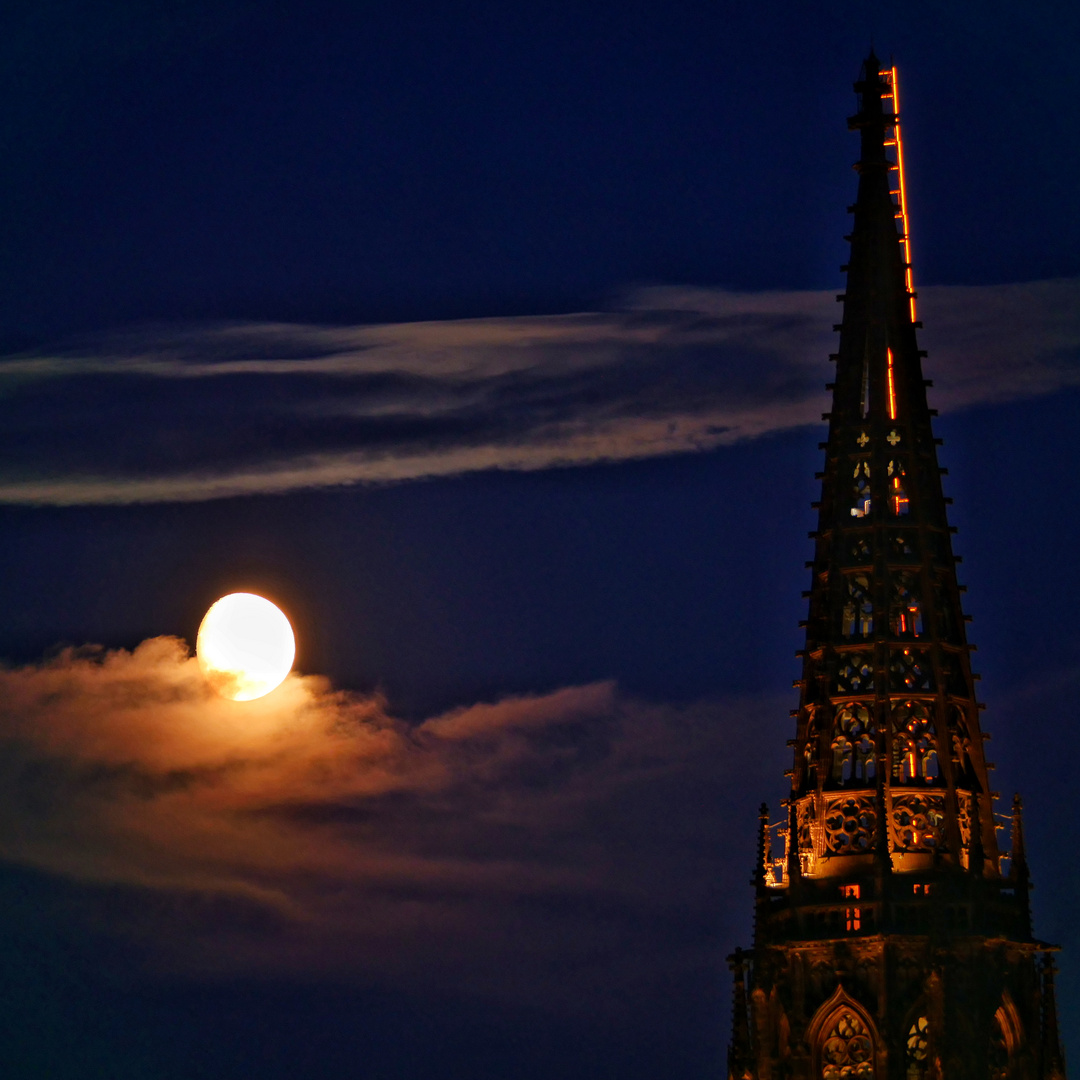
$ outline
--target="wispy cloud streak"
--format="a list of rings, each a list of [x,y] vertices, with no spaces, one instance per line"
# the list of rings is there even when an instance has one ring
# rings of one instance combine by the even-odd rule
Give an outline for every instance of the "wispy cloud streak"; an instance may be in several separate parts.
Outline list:
[[[601,313],[352,327],[270,324],[219,325],[142,331],[62,353],[7,358],[0,363],[0,502],[52,505],[200,500],[362,483],[388,483],[489,469],[533,470],[699,451],[820,422],[836,306],[832,292],[729,293],[721,290],[656,288],[638,291],[621,310]],[[936,403],[943,410],[1042,394],[1080,383],[1080,279],[997,286],[923,288],[920,296]]]

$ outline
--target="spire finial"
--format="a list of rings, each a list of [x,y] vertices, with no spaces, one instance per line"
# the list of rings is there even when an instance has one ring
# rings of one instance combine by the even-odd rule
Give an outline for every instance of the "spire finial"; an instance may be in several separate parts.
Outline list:
[[[766,887],[767,870],[771,857],[771,849],[769,825],[769,809],[767,804],[763,802],[759,809],[759,825],[756,862],[753,883],[760,893],[764,893]]]
[[[1014,879],[1022,873],[1026,879],[1028,872],[1022,815],[1022,798],[1017,792],[1014,796],[1012,803],[1011,858],[1011,869]]]
[[[1064,1080],[1064,1063],[1059,1030],[1054,979],[1056,967],[1052,953],[1046,951],[1043,955],[1042,975],[1043,989],[1043,1030],[1042,1034],[1043,1074],[1050,1080]]]
[[[975,877],[982,877],[985,869],[985,850],[983,840],[983,834],[982,819],[980,809],[980,796],[978,792],[972,791],[971,797],[972,808],[971,813],[971,825],[969,855],[969,870]]]
[[[1011,856],[1010,876],[1015,892],[1015,897],[1025,935],[1031,937],[1030,882],[1029,869],[1027,864],[1022,815],[1022,800],[1018,793],[1014,795],[1012,806]]]

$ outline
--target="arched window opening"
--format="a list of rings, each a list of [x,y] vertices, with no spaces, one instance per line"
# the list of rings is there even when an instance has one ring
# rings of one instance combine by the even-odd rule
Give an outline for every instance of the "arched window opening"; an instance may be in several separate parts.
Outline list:
[[[853,475],[853,500],[850,513],[852,517],[861,518],[868,516],[871,510],[870,469],[868,461],[861,461],[855,464]]]
[[[852,767],[853,749],[849,740],[841,734],[833,738],[832,747],[833,760],[832,767],[832,779],[835,784],[845,784],[852,778]]]
[[[928,707],[920,702],[906,701],[895,706],[892,711],[892,780],[899,783],[925,782],[932,783],[938,775],[934,725]]]
[[[890,611],[890,628],[894,637],[916,638],[922,636],[924,631],[922,606],[917,575],[909,572],[901,572],[893,577]]]
[[[962,711],[954,705],[949,709],[950,748],[954,777],[957,781],[968,780],[971,773],[971,742],[967,723]]]
[[[866,1026],[852,1009],[841,1009],[831,1024],[827,1026],[821,1045],[821,1080],[872,1080],[875,1074],[873,1060],[873,1040]]]
[[[845,637],[869,637],[873,632],[873,606],[870,579],[864,574],[845,575],[845,592],[842,623],[842,632]]]
[[[818,746],[819,738],[816,711],[812,711],[807,727],[806,740],[803,749],[805,775],[807,782],[812,785],[815,779],[818,762]]]
[[[944,637],[950,637],[954,634],[956,623],[954,617],[953,601],[949,591],[945,585],[938,583],[935,587],[936,608],[935,606],[938,633]]]
[[[889,508],[892,515],[898,517],[907,516],[909,509],[909,502],[904,478],[906,474],[900,462],[896,460],[891,460],[888,465]]]
[[[876,731],[868,707],[859,703],[842,707],[836,715],[834,741],[833,778],[835,782],[862,785],[872,782],[875,776],[876,747],[875,742]],[[844,754],[843,761],[837,758],[838,750]]]
[[[928,1021],[925,1016],[920,1016],[913,1023],[909,1029],[906,1037],[905,1048],[906,1076],[907,1080],[923,1080],[927,1072],[929,1046]]]

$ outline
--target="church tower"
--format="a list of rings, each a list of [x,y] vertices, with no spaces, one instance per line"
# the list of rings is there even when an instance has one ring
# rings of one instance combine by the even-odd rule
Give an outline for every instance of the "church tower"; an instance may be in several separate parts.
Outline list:
[[[847,278],[837,353],[820,501],[800,680],[790,797],[777,829],[762,806],[756,872],[754,948],[729,957],[735,980],[729,1080],[967,1080],[1064,1080],[1054,993],[1054,948],[1032,936],[1020,798],[1011,805],[1011,856],[999,851],[997,793],[991,790],[965,625],[936,450],[917,340],[895,70],[883,70],[872,51],[855,86],[861,106],[849,123],[862,140]]]

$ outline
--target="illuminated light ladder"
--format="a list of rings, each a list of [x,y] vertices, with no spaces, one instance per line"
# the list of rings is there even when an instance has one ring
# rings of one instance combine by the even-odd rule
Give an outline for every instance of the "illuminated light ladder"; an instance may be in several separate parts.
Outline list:
[[[887,146],[896,146],[896,161],[893,167],[898,177],[898,188],[894,190],[890,189],[890,193],[897,197],[898,207],[895,217],[901,221],[902,233],[901,238],[904,248],[905,272],[905,283],[909,297],[910,311],[912,322],[916,322],[916,309],[913,277],[909,222],[906,203],[906,191],[899,109],[897,70],[895,66],[878,73],[889,89],[882,95],[883,99],[890,99],[892,103],[892,116],[886,118],[893,131],[893,138],[885,141]]]

